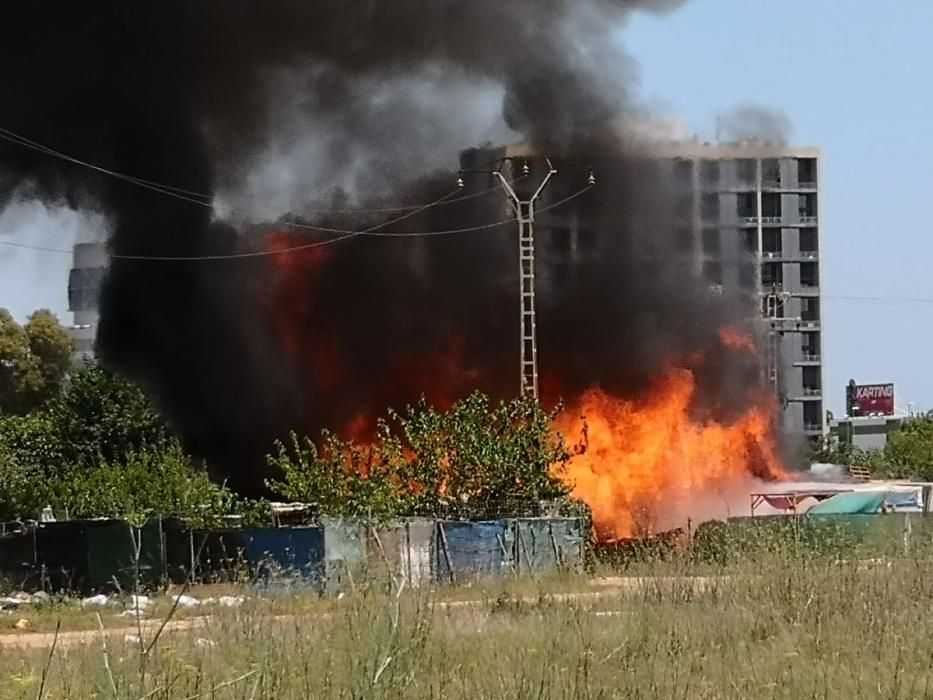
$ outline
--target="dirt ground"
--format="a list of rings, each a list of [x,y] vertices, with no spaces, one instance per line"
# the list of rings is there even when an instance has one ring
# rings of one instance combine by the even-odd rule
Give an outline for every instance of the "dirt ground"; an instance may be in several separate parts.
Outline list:
[[[49,632],[16,631],[0,635],[0,649],[27,649],[48,648],[55,644],[59,648],[70,648],[101,644],[102,634],[105,641],[143,634],[143,638],[151,638],[163,623],[162,619],[148,619],[138,623],[125,623],[102,630],[60,631],[56,643],[56,633]],[[689,586],[696,592],[706,591],[715,583],[720,583],[724,580],[719,577],[606,577],[592,580],[589,585],[591,590],[547,594],[550,601],[590,603],[622,594],[631,594],[643,591],[649,586]],[[211,618],[209,614],[166,622],[162,635],[168,637],[197,630],[206,626]],[[436,607],[442,610],[455,611],[477,609],[489,602],[478,599],[437,602]],[[510,602],[532,604],[538,602],[541,597],[527,595],[510,598]],[[274,616],[286,619],[294,616]]]

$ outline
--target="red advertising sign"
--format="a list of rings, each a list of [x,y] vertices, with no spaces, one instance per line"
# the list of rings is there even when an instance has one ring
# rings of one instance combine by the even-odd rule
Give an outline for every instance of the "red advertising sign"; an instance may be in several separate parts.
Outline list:
[[[850,416],[889,415],[893,415],[895,411],[894,398],[894,384],[880,384],[864,385],[850,384],[847,391],[847,402]]]

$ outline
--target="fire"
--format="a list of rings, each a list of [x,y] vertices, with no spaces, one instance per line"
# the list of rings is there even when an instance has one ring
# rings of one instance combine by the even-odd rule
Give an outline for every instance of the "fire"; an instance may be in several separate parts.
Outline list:
[[[555,427],[571,445],[581,445],[560,476],[572,487],[573,495],[590,505],[598,533],[603,540],[648,535],[661,529],[685,524],[686,518],[706,515],[696,511],[702,501],[714,500],[722,491],[753,479],[774,480],[785,477],[771,434],[773,416],[769,409],[754,405],[731,424],[697,420],[690,412],[696,389],[696,378],[689,369],[671,369],[655,383],[646,395],[636,400],[615,399],[598,389],[588,391],[558,417]]]
[[[719,338],[722,345],[727,348],[754,354],[756,350],[755,342],[750,336],[740,333],[730,328],[722,328],[719,332]]]

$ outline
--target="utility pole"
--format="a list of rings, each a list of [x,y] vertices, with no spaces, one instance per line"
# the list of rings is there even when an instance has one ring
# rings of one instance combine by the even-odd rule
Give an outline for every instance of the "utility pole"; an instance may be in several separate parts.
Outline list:
[[[535,400],[539,400],[535,283],[535,243],[534,228],[536,203],[551,179],[557,172],[550,160],[546,159],[548,171],[534,193],[527,199],[523,199],[498,169],[494,173],[507,195],[515,211],[518,224],[519,237],[520,293],[520,341],[521,355],[520,392],[522,396],[531,395]],[[523,166],[523,176],[528,176],[531,170],[526,162]]]
[[[780,363],[779,350],[779,337],[783,335],[785,331],[777,329],[785,322],[798,320],[783,316],[784,303],[791,296],[787,293],[779,291],[777,285],[773,284],[770,292],[764,295],[765,308],[763,312],[769,323],[769,329],[768,346],[766,354],[766,379],[775,396],[779,396],[780,384],[779,367]]]
[[[520,312],[520,396],[532,396],[537,402],[539,395],[535,282],[535,234],[534,230],[536,205],[545,189],[557,171],[550,160],[546,158],[547,172],[531,196],[525,198],[512,186],[518,178],[510,180],[503,175],[501,166],[494,171],[461,170],[458,180],[459,187],[464,187],[463,174],[469,172],[483,172],[495,176],[500,183],[516,215],[519,237],[519,290]],[[522,167],[522,178],[528,177],[532,172],[526,160]],[[590,187],[596,185],[596,176],[591,168],[587,179]],[[502,162],[506,160],[512,161],[515,157],[506,157]]]

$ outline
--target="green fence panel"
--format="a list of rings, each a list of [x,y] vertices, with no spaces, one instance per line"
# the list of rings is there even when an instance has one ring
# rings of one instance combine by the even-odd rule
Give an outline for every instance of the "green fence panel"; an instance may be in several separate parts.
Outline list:
[[[137,585],[146,587],[160,584],[166,573],[161,521],[154,518],[138,528],[121,521],[91,521],[86,524],[86,528],[89,584],[97,589],[118,586],[126,590],[133,590]]]

